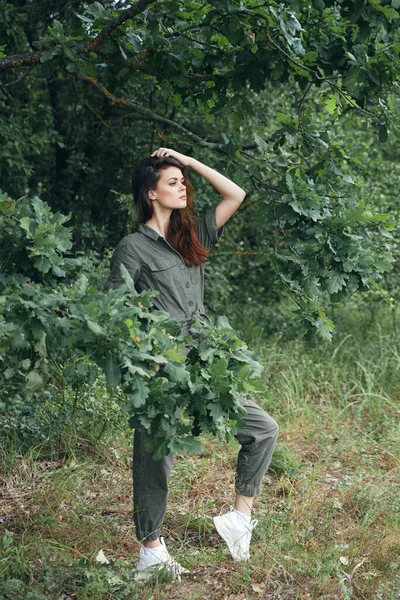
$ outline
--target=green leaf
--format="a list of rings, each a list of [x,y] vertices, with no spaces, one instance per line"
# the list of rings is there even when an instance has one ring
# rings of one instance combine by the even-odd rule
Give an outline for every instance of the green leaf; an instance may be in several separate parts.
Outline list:
[[[186,366],[179,366],[172,363],[168,363],[162,368],[169,376],[171,381],[178,383],[183,383],[189,381],[190,377],[190,373],[186,368]]]
[[[115,355],[111,354],[105,361],[104,366],[104,372],[108,383],[111,387],[115,387],[119,384],[122,375]]]
[[[332,95],[329,95],[325,103],[325,108],[329,114],[334,115],[337,105],[337,98],[335,94],[330,94]]]
[[[35,350],[43,357],[47,357],[46,337],[46,333],[42,330],[41,332],[39,341],[34,345]]]
[[[149,378],[149,373],[142,367],[141,366],[132,364],[132,361],[127,357],[129,356],[124,356],[121,361],[120,366],[122,369],[127,370],[129,374],[134,375],[134,376],[139,375],[144,378]],[[153,359],[150,355],[149,360]]]
[[[294,118],[279,112],[277,113],[276,114],[276,120],[285,125],[291,126],[294,124],[295,120]]]
[[[332,337],[332,333],[334,330],[334,325],[333,321],[328,318],[322,310],[318,310],[319,316],[316,322],[317,333],[321,337],[327,341],[331,341]]]
[[[224,419],[226,416],[226,412],[221,406],[218,402],[212,402],[207,405],[207,409],[208,409],[211,416],[212,416],[214,420],[220,419]]]
[[[394,8],[386,6],[379,6],[379,10],[381,10],[390,23],[393,20],[398,20],[400,16],[399,14]]]
[[[26,231],[27,231],[28,235],[29,238],[32,239],[32,234],[30,228],[31,222],[31,218],[29,217],[24,217],[19,220],[20,226],[20,227]]]
[[[35,268],[42,273],[45,274],[49,272],[51,268],[51,263],[49,259],[45,256],[40,256],[35,259],[33,265],[34,263]]]
[[[153,460],[157,462],[161,460],[167,456],[170,452],[169,446],[170,442],[166,437],[160,441],[158,441],[156,448],[154,451],[154,442],[152,442],[148,439],[145,440],[145,447],[152,455]]]
[[[134,381],[136,389],[131,393],[127,395],[127,402],[123,408],[123,412],[132,413],[134,414],[135,410],[136,409],[141,407],[145,404],[150,392],[149,388],[141,378],[134,376]]]
[[[195,437],[191,436],[187,436],[183,438],[177,438],[170,441],[168,445],[169,448],[172,453],[181,454],[185,455],[188,454],[200,453],[204,451],[204,447],[202,443]]]
[[[224,315],[218,315],[216,319],[215,325],[219,330],[220,328],[227,329],[233,331],[234,331],[231,325],[230,325],[228,317]]]
[[[345,287],[348,276],[344,273],[333,270],[331,271],[326,279],[326,286],[329,293],[333,294]]]
[[[310,72],[300,66],[296,64],[291,62],[290,65],[290,66],[296,73],[302,77],[309,79],[310,79],[311,75]]]
[[[55,276],[60,277],[64,277],[66,274],[66,272],[62,269],[57,266],[52,265],[52,272],[53,272]]]
[[[315,62],[318,58],[318,53],[315,51],[309,51],[303,56],[302,61],[304,63],[307,65],[309,65]]]
[[[57,20],[53,20],[52,25],[53,26],[49,27],[49,31],[54,39],[57,40],[61,40],[64,36],[64,28],[61,22]]]
[[[261,152],[266,153],[269,151],[268,145],[259,135],[255,134],[254,137],[255,142]]]
[[[185,362],[186,358],[186,357],[183,353],[183,351],[179,351],[179,350],[175,348],[171,348],[164,351],[165,358],[166,357],[167,357],[169,361],[176,362]]]
[[[86,319],[86,324],[87,322],[88,327],[95,335],[100,336],[105,336],[105,333],[99,324],[88,319]]]
[[[34,393],[44,388],[44,383],[41,375],[37,370],[33,370],[27,374],[26,379],[26,390],[31,393]]]
[[[361,68],[357,66],[358,67],[351,67],[347,75],[343,81],[343,85],[348,92],[353,96],[358,96],[360,92],[361,87],[359,86],[363,85],[364,81],[363,73]]]
[[[86,11],[97,19],[106,19],[109,15],[109,13],[103,6],[100,2],[97,1],[92,4],[86,7]]]
[[[217,378],[225,375],[226,377],[227,371],[227,361],[226,359],[221,357],[210,365],[209,370],[213,377]]]
[[[40,61],[41,63],[45,63],[61,53],[61,48],[54,48],[46,51],[41,54]]]
[[[137,295],[137,292],[135,288],[133,280],[129,272],[123,264],[120,265],[120,270],[121,276],[124,281],[125,284],[130,291],[136,295]],[[144,297],[143,302],[143,304],[149,308],[150,304]]]
[[[244,380],[250,376],[251,372],[251,370],[250,365],[246,364],[240,368],[236,375],[238,379]]]
[[[388,138],[388,134],[387,129],[385,124],[381,124],[379,127],[378,132],[378,137],[380,142],[386,142]]]
[[[189,51],[195,58],[200,59],[204,59],[205,55],[200,49],[192,47],[192,48],[189,49]]]
[[[172,97],[174,106],[179,107],[183,106],[182,105],[182,95],[179,93],[174,93]]]

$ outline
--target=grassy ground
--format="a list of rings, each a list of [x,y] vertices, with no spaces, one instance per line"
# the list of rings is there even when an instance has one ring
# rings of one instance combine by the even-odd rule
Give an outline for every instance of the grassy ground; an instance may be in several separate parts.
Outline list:
[[[1,481],[0,598],[42,600],[49,598],[56,600],[195,599],[242,600],[256,598],[267,600],[343,599],[394,600],[400,599],[400,479],[399,474],[400,346],[395,337],[374,327],[364,334],[361,327],[342,327],[353,334],[339,334],[335,342],[311,347],[302,342],[262,342],[254,337],[251,343],[264,363],[270,394],[259,403],[280,423],[279,439],[261,495],[255,500],[254,516],[260,521],[253,533],[251,564],[234,564],[213,526],[211,517],[231,507],[237,444],[206,438],[204,456],[177,457],[170,483],[170,500],[163,531],[170,552],[192,572],[179,583],[169,581],[166,576],[148,581],[135,578],[134,566],[139,546],[134,536],[131,515],[131,437],[122,433],[114,439],[94,445],[83,441],[67,455],[46,457],[39,447],[22,456],[8,454]],[[110,564],[102,564],[95,559],[101,549]]]

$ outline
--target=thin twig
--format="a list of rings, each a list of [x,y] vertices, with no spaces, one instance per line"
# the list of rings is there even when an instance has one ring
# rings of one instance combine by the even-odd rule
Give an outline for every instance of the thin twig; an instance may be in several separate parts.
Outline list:
[[[276,47],[278,51],[282,54],[294,64],[300,68],[306,71],[312,75],[314,79],[319,81],[324,79],[324,78],[320,76],[318,72],[307,67],[302,64],[294,59],[282,48],[273,40],[271,36],[267,32],[267,37],[268,41],[272,46]]]
[[[299,131],[303,132],[302,123],[302,105],[304,101],[314,82],[315,81],[311,81],[306,88],[299,102],[298,107],[298,127]]]
[[[355,101],[351,96],[350,96],[341,88],[338,85],[331,81],[328,81],[328,84],[339,92],[350,105],[354,108],[355,108],[362,113],[375,119],[378,118],[376,117],[378,116],[371,112],[361,108]]]
[[[0,88],[3,92],[6,97],[10,102],[14,101],[14,99],[8,91],[3,83],[0,80]]]

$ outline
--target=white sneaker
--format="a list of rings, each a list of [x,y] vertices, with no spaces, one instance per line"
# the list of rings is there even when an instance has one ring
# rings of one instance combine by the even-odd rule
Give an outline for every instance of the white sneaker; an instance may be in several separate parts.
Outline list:
[[[161,547],[145,549],[142,545],[139,555],[139,560],[136,566],[136,570],[143,570],[151,567],[160,568],[164,568],[176,575],[179,575],[183,573],[188,573],[190,572],[172,558],[167,550],[163,537],[160,537]]]
[[[225,541],[234,560],[239,561],[246,561],[250,559],[249,550],[250,543],[253,528],[258,524],[258,520],[248,520],[244,517],[241,517],[236,510],[231,509],[231,511],[222,515],[213,518],[215,526],[219,534]]]

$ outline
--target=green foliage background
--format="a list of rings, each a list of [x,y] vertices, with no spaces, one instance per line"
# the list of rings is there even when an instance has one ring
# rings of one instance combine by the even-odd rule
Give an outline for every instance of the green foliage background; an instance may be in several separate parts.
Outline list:
[[[234,297],[238,308],[245,300],[241,283],[246,273],[246,297],[261,307],[289,294],[307,328],[329,339],[333,328],[328,304],[358,290],[374,289],[381,295],[382,278],[393,262],[393,222],[397,212],[391,198],[399,175],[390,167],[390,184],[386,185],[388,154],[397,153],[399,103],[397,89],[399,64],[398,13],[396,3],[300,1],[262,4],[255,2],[192,2],[142,0],[133,6],[121,2],[68,3],[3,3],[0,8],[3,31],[0,43],[4,53],[0,61],[3,82],[0,163],[1,186],[13,198],[31,191],[50,204],[54,211],[70,212],[77,246],[104,254],[105,248],[113,248],[132,223],[130,177],[133,164],[160,145],[169,145],[219,169],[247,190],[247,198],[228,227],[218,278],[221,283],[210,303],[215,313],[224,313]],[[195,177],[199,213],[219,200],[205,181]]]
[[[139,580],[132,559],[140,546],[131,540],[131,426],[146,426],[152,433],[150,450],[157,459],[171,450],[180,454],[200,453],[176,460],[166,524],[174,557],[198,575],[179,590],[184,597],[265,596],[390,600],[399,598],[398,413],[400,348],[398,343],[399,257],[399,0],[139,0],[135,3],[124,0],[3,0],[0,4],[0,486],[3,505],[0,538],[0,596],[7,598],[155,598],[171,592],[160,580]],[[135,222],[131,191],[131,167],[159,146],[171,147],[219,170],[247,190],[246,198],[227,225],[206,269],[205,306],[213,326],[194,320],[187,338],[168,314],[150,310],[155,291],[136,294],[127,272],[124,287],[107,295],[102,291],[112,250]],[[241,395],[253,396],[279,422],[280,436],[257,507],[259,523],[252,540],[252,565],[220,568],[227,557],[210,525],[210,511],[225,510],[238,446],[231,440],[242,417]],[[193,171],[198,215],[221,200],[211,186]],[[100,547],[111,560],[107,566],[96,561]]]
[[[206,304],[211,315],[225,315],[239,330],[246,322],[260,324],[265,334],[304,335],[330,340],[334,331],[334,305],[363,291],[363,302],[384,301],[394,313],[397,300],[397,214],[399,115],[399,15],[397,2],[297,0],[288,3],[245,1],[169,1],[140,0],[135,5],[122,1],[29,3],[22,1],[1,3],[0,64],[1,77],[0,114],[1,241],[1,335],[3,398],[30,414],[25,394],[43,394],[51,383],[62,390],[66,379],[74,391],[103,378],[111,388],[121,385],[136,411],[144,404],[147,392],[140,378],[155,373],[155,365],[168,364],[177,327],[167,316],[150,313],[151,291],[138,300],[129,291],[106,297],[101,289],[111,251],[134,223],[130,185],[132,165],[160,145],[172,147],[218,169],[247,190],[247,197],[225,229],[226,233],[208,267]],[[193,173],[198,214],[218,203],[219,197],[207,182]],[[145,350],[134,347],[144,330],[147,335]],[[156,384],[168,389],[168,378],[157,377]],[[224,369],[232,367],[221,349]]]

